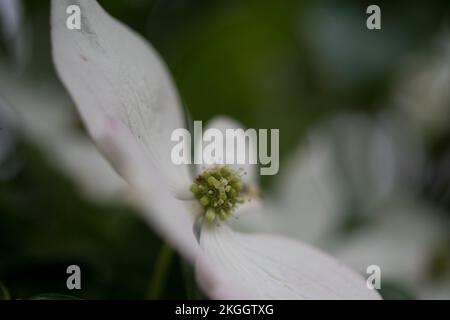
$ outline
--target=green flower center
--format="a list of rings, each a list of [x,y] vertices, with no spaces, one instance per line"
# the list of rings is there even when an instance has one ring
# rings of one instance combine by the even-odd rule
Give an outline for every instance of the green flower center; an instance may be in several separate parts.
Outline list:
[[[226,166],[222,166],[205,170],[205,171],[196,178],[191,186],[190,191],[193,193],[204,209],[204,217],[209,223],[219,219],[223,221],[229,217],[239,204],[245,203],[245,198],[241,196],[244,186],[240,174],[230,169]]]

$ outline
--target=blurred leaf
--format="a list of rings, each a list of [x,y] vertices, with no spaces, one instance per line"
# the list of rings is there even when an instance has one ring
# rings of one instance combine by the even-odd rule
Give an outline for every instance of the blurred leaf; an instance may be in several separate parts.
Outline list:
[[[190,264],[186,261],[181,259],[180,263],[182,271],[185,284],[185,287],[187,299],[198,300],[206,299],[206,298],[198,288],[193,269]]]
[[[428,276],[430,280],[436,280],[445,279],[450,273],[450,254],[449,250],[450,246],[450,238],[438,245],[433,252],[431,260],[429,264]]]
[[[49,293],[47,294],[40,294],[30,297],[29,300],[81,300],[80,298],[73,296],[66,295],[60,294]]]
[[[17,297],[29,297],[41,292],[59,292],[63,294],[72,294],[66,287],[66,269],[68,265],[75,264],[81,267],[83,274],[83,289],[79,296],[84,299],[114,299],[121,298],[136,299],[145,297],[152,267],[161,243],[148,226],[132,209],[123,206],[98,204],[92,203],[83,198],[71,181],[52,168],[38,150],[26,143],[19,142],[17,155],[23,163],[23,169],[16,177],[7,183],[0,183],[0,252],[4,253],[0,262],[0,275]],[[174,287],[175,293],[168,291],[168,297],[175,296],[180,298],[178,289]]]
[[[174,253],[173,249],[167,244],[162,244],[159,255],[155,264],[154,269],[152,276],[148,295],[148,299],[159,299],[163,290],[165,289],[166,281],[168,276],[169,268],[171,264],[173,259]]]
[[[10,300],[11,298],[10,294],[8,290],[4,284],[0,282],[0,300]]]
[[[415,295],[413,294],[412,290],[401,284],[394,281],[383,280],[383,282],[380,290],[379,291],[384,300],[407,300],[416,299]]]

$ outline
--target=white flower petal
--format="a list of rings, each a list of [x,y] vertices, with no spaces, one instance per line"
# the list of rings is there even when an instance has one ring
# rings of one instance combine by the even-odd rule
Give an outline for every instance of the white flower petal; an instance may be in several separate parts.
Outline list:
[[[19,32],[21,27],[22,19],[22,4],[21,0],[0,0],[0,25],[5,38],[8,40],[12,40]]]
[[[54,150],[52,150],[55,159],[65,171],[70,173],[78,183],[84,195],[92,198],[97,201],[104,201],[110,203],[116,201],[120,202],[124,201],[123,192],[126,188],[126,184],[120,176],[113,170],[111,166],[101,154],[92,142],[87,139],[83,139],[76,137],[67,137],[57,141],[58,145],[53,145]]]
[[[368,265],[378,265],[381,269],[383,278],[402,282],[410,286],[418,283],[426,277],[430,263],[431,255],[437,244],[442,242],[447,232],[446,225],[443,220],[438,218],[437,212],[423,207],[416,203],[408,204],[386,210],[379,223],[364,229],[357,233],[352,235],[344,242],[335,241],[328,249],[342,261],[359,271],[364,273]]]
[[[314,134],[329,142],[332,150],[332,156],[337,166],[336,173],[340,175],[339,179],[342,186],[339,191],[345,197],[347,202],[363,214],[369,215],[377,211],[383,204],[392,199],[394,195],[404,194],[406,192],[413,193],[417,187],[417,181],[421,174],[423,167],[423,158],[421,142],[415,134],[402,119],[394,113],[386,112],[374,120],[363,114],[353,113],[340,115],[331,119],[315,130]]]
[[[342,207],[339,181],[336,175],[336,167],[333,159],[331,141],[317,137],[312,137],[308,144],[298,149],[294,153],[282,167],[281,174],[275,188],[276,192],[274,196],[265,198],[263,208],[241,216],[238,221],[233,221],[233,226],[240,230],[253,231],[259,231],[282,234],[310,243],[317,244],[325,240],[328,234],[332,232],[341,217],[338,208]]]
[[[40,148],[49,162],[63,174],[71,178],[83,195],[95,201],[124,200],[119,196],[121,191],[126,185],[100,153],[90,139],[76,127],[77,119],[70,100],[63,94],[56,82],[43,80],[38,85],[30,83],[24,80],[16,80],[0,65],[0,87],[2,87],[2,93],[17,113],[18,128],[28,141]]]
[[[119,120],[112,118],[105,118],[103,124],[98,131],[99,144],[107,158],[111,159],[117,171],[121,173],[125,179],[130,184],[132,200],[140,208],[148,222],[154,226],[156,231],[162,238],[167,240],[182,255],[190,261],[193,262],[199,250],[199,246],[193,231],[194,223],[194,208],[190,202],[177,199],[173,194],[166,178],[153,163],[148,162],[145,154],[128,127]]]
[[[380,117],[380,121],[374,123],[364,115],[350,114],[334,118],[312,131],[307,144],[295,151],[291,157],[282,167],[275,195],[265,199],[264,208],[242,216],[236,223],[232,222],[239,230],[256,230],[287,235],[320,246],[326,243],[347,212],[349,204],[357,205],[362,214],[378,214],[381,206],[395,194],[399,195],[407,192],[414,192],[423,162],[422,147],[405,126],[400,124],[394,115]]]
[[[243,234],[232,231],[225,223],[218,226],[205,226],[201,233],[200,244],[205,256],[197,261],[197,277],[200,285],[210,297],[218,299],[237,298],[262,299],[380,299],[378,292],[366,288],[366,281],[361,277],[332,258],[304,244],[287,239],[270,235],[256,234]]]
[[[96,142],[99,143],[99,130],[106,116],[121,120],[129,129],[139,146],[145,153],[149,161],[153,162],[166,176],[174,193],[178,195],[188,191],[190,179],[187,167],[174,165],[171,160],[170,137],[173,130],[184,127],[184,121],[178,97],[172,81],[163,63],[154,50],[137,35],[125,26],[107,14],[95,0],[53,0],[51,16],[53,55],[57,71],[75,102],[88,130]],[[80,6],[82,15],[81,30],[69,30],[66,25],[66,7],[74,4]]]
[[[241,170],[246,173],[242,178],[245,184],[252,184],[256,185],[258,181],[257,170],[257,164],[248,164],[248,152],[251,150],[256,151],[256,145],[247,143],[246,146],[247,155],[245,158],[247,163],[243,164],[229,164],[228,166],[232,169],[236,171]],[[226,130],[229,129],[235,130],[236,129],[241,129],[246,130],[243,125],[235,120],[228,117],[222,116],[218,116],[209,121],[203,131],[204,134],[208,129],[216,129],[220,131],[225,140]],[[198,167],[197,170],[199,173],[207,168],[225,164],[225,159],[221,159],[221,161],[217,161],[212,165],[203,164]],[[227,149],[226,143],[224,143],[223,148],[223,152],[224,158],[227,153],[231,153],[231,152],[235,154],[235,161],[237,158],[237,150],[236,146],[234,151],[231,147]],[[209,155],[203,154],[203,162],[212,162],[212,160],[204,158]],[[195,150],[198,154],[202,149],[197,147]],[[239,139],[245,135],[243,134],[238,134]],[[202,143],[204,147],[211,142]],[[196,143],[200,143],[197,140]]]

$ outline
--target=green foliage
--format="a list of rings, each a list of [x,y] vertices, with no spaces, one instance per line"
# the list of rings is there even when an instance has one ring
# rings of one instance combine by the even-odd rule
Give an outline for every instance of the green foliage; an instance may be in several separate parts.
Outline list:
[[[11,298],[10,294],[8,290],[4,284],[0,282],[0,300],[10,300]]]
[[[153,269],[161,242],[132,209],[121,206],[109,206],[90,203],[80,196],[72,183],[50,166],[36,149],[25,143],[21,143],[16,157],[22,162],[22,170],[12,181],[0,183],[0,249],[2,256],[0,263],[0,277],[8,284],[15,298],[27,298],[41,292],[58,292],[63,295],[75,295],[80,298],[142,298],[146,296]],[[169,266],[171,274],[176,274],[161,285],[161,297],[184,297],[185,292],[178,257]],[[82,291],[71,291],[66,288],[66,267],[73,264],[79,265],[82,271]]]

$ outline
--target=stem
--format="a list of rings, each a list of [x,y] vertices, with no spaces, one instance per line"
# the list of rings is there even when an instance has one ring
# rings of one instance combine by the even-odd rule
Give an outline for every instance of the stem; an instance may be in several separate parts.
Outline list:
[[[181,259],[180,264],[184,280],[185,288],[187,299],[192,300],[196,299],[195,289],[196,289],[194,284],[193,281],[192,271],[190,267],[186,261],[182,260]]]
[[[161,247],[154,269],[153,273],[151,277],[151,281],[148,292],[147,298],[152,300],[159,299],[164,288],[167,279],[168,273],[173,256],[174,252],[170,246],[164,243]]]

